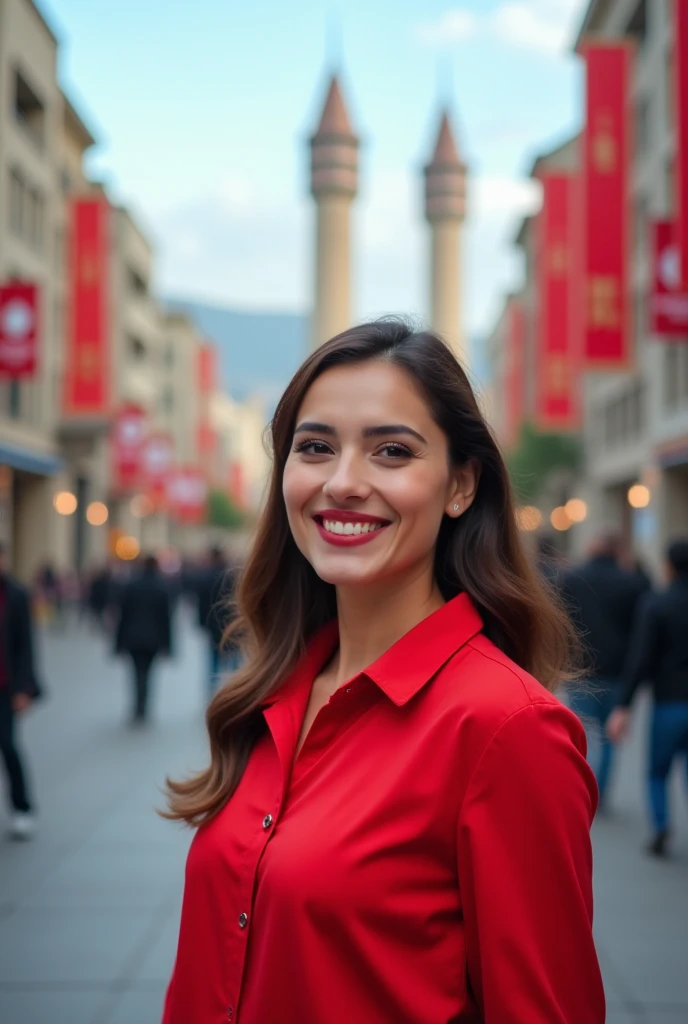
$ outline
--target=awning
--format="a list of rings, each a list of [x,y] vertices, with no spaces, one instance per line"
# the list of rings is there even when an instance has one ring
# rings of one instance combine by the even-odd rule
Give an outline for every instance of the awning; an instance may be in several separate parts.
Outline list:
[[[64,468],[64,461],[58,457],[5,443],[0,443],[0,465],[8,466],[14,469],[42,476],[52,476]]]

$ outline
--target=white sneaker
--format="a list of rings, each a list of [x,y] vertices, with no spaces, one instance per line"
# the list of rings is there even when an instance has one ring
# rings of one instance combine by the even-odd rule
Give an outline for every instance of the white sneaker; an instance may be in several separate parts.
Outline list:
[[[34,836],[36,828],[36,822],[32,812],[24,812],[16,811],[12,816],[10,832],[12,838],[19,840],[30,840]]]

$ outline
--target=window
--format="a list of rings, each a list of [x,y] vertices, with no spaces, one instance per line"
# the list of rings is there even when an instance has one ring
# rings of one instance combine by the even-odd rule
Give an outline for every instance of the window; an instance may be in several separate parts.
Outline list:
[[[61,189],[64,194],[68,194],[71,190],[71,177],[69,172],[67,168],[63,168],[60,173],[60,185]]]
[[[27,211],[26,240],[36,251],[42,251],[44,240],[44,208],[45,206],[43,196],[37,188],[28,189],[27,196]]]
[[[129,266],[127,270],[128,281],[130,289],[135,293],[141,295],[146,295],[148,292],[148,284],[144,277],[133,268]]]
[[[678,401],[679,395],[679,366],[680,350],[682,346],[675,344],[669,344],[665,347],[664,354],[664,402],[667,409],[673,410]]]
[[[20,383],[17,379],[13,379],[9,382],[8,395],[8,414],[11,419],[19,419],[21,415],[21,387]]]
[[[175,356],[174,345],[170,341],[166,347],[165,354],[165,364],[168,368],[172,368],[174,364],[175,360]]]
[[[146,356],[146,346],[140,339],[134,336],[130,336],[129,341],[129,347],[132,358],[137,361],[143,361]]]
[[[171,415],[174,409],[174,394],[171,388],[167,387],[162,395],[162,404],[163,410],[166,414]]]
[[[8,220],[12,233],[19,237],[23,237],[24,225],[25,186],[23,177],[20,171],[14,166],[10,172],[9,197],[9,205]]]
[[[637,4],[633,14],[629,21],[627,29],[627,34],[635,37],[641,45],[645,40],[647,35],[647,0],[641,0]]]
[[[42,147],[44,139],[45,123],[45,109],[43,103],[20,72],[15,69],[14,76],[14,112],[16,121],[22,125],[38,146]]]

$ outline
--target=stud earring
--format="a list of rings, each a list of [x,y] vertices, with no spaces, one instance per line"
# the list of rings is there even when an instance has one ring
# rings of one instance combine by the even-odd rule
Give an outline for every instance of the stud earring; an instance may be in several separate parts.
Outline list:
[[[454,511],[457,512],[458,512],[460,508],[459,504],[455,503],[453,507]]]

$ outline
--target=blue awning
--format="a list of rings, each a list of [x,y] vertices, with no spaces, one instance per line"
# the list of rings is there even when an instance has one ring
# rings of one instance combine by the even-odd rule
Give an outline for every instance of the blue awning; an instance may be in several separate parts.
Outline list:
[[[52,476],[64,468],[64,461],[60,458],[20,447],[0,442],[0,464],[19,470],[43,476]]]

